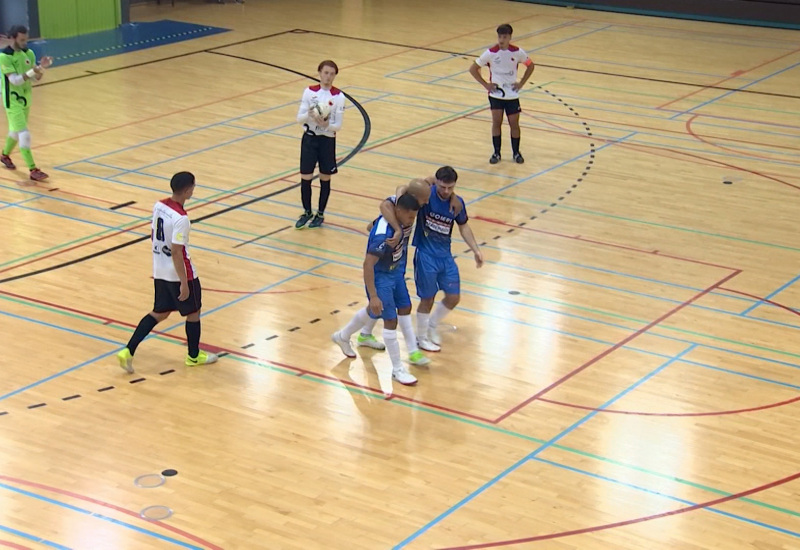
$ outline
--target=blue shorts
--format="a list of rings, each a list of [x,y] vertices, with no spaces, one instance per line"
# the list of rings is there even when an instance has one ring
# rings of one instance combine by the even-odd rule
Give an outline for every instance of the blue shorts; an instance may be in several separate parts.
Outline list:
[[[374,319],[392,320],[397,319],[397,310],[411,307],[411,300],[404,277],[404,270],[396,275],[393,274],[384,276],[378,273],[375,274],[375,283],[377,294],[383,305],[383,310],[379,316],[374,315],[367,307],[369,316]],[[370,298],[368,290],[366,298]]]
[[[460,274],[454,258],[449,254],[445,256],[435,256],[417,249],[414,258],[414,274],[417,293],[418,297],[424,299],[433,298],[440,289],[447,294],[460,295]]]

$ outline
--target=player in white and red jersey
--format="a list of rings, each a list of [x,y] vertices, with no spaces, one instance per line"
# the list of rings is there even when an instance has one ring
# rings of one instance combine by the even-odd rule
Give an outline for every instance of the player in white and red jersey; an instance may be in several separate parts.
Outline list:
[[[297,117],[298,123],[302,125],[304,130],[301,143],[300,165],[301,181],[301,198],[304,211],[294,226],[299,230],[305,227],[314,228],[320,227],[324,221],[324,213],[330,193],[331,175],[337,173],[336,154],[336,134],[342,127],[345,98],[342,91],[332,86],[339,67],[331,59],[320,62],[318,69],[320,83],[306,88],[303,94]],[[319,168],[320,189],[319,208],[315,215],[312,211],[312,180],[317,164]],[[324,104],[330,107],[330,116],[322,120],[311,107],[318,104]]]
[[[185,363],[188,367],[217,362],[217,356],[199,349],[200,333],[201,288],[197,273],[188,251],[190,222],[183,205],[192,196],[195,186],[195,176],[188,172],[179,172],[172,177],[170,185],[173,192],[172,197],[158,202],[154,205],[151,233],[155,298],[153,310],[142,318],[126,347],[117,354],[121,367],[129,373],[133,372],[133,357],[138,346],[159,322],[163,321],[174,311],[178,311],[186,320],[186,329],[188,352]]]
[[[504,24],[497,27],[498,43],[484,52],[470,67],[469,72],[489,92],[489,100],[492,117],[492,137],[494,152],[490,159],[490,164],[497,164],[501,159],[501,128],[505,111],[511,131],[511,139],[514,161],[521,164],[525,161],[519,150],[520,136],[519,115],[521,111],[519,92],[534,72],[534,64],[524,50],[510,43],[513,30],[510,24]],[[490,70],[490,82],[485,81],[481,73],[481,68],[487,66]],[[519,64],[524,64],[527,68],[522,78],[517,82]]]

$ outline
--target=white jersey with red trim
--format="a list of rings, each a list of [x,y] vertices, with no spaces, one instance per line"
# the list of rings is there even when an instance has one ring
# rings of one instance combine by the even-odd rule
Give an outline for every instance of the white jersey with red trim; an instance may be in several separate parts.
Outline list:
[[[337,132],[341,129],[343,120],[343,115],[345,107],[345,95],[337,88],[333,87],[326,89],[318,84],[309,87],[304,90],[299,109],[297,119],[300,124],[316,135],[331,137],[335,137]],[[327,126],[318,126],[313,120],[309,118],[309,112],[312,106],[321,103],[327,103],[330,107],[330,114]]]
[[[183,261],[189,281],[197,278],[197,273],[191,260],[188,249],[190,226],[190,222],[187,214],[181,204],[169,198],[156,203],[153,209],[151,236],[153,252],[153,274],[154,278],[168,281],[179,282],[179,277],[172,260],[172,244],[183,245]]]
[[[481,67],[489,66],[490,74],[489,82],[497,84],[500,89],[489,93],[490,97],[509,100],[519,98],[519,93],[511,87],[518,79],[518,64],[529,65],[531,62],[526,52],[517,46],[511,45],[505,50],[500,49],[500,45],[496,45],[486,51],[474,62]]]

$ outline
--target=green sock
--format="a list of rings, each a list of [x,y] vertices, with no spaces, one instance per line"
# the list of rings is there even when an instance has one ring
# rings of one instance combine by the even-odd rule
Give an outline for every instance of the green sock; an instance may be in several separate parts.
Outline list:
[[[8,155],[13,151],[16,146],[17,142],[17,140],[9,136],[7,136],[6,143],[4,148],[2,152],[4,155]]]
[[[31,149],[27,148],[20,148],[21,154],[29,169],[32,170],[36,167],[33,157]]]

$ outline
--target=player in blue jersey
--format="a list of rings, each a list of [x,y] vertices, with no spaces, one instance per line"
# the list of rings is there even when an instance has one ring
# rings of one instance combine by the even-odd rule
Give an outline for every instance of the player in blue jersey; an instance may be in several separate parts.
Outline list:
[[[408,184],[397,187],[396,194],[383,201],[380,208],[381,214],[394,229],[394,235],[388,242],[391,246],[399,242],[399,237],[402,233],[399,222],[394,215],[394,206],[398,197],[408,192],[417,199],[422,208],[429,203],[432,187],[439,181],[443,184],[455,182],[455,172],[447,166],[439,169],[435,175],[422,179],[414,179]],[[385,349],[385,345],[374,337],[373,332],[377,320],[369,319],[357,338],[358,346],[368,347],[379,350]],[[464,203],[453,193],[451,199],[451,209],[456,214],[460,213]],[[424,349],[438,351],[438,346],[426,345]],[[372,231],[375,220],[367,226],[367,231]],[[409,233],[411,228],[406,228]]]
[[[470,227],[464,201],[454,191],[458,177],[457,172],[450,165],[437,169],[428,202],[422,206],[417,216],[417,225],[412,244],[416,247],[414,259],[414,273],[417,292],[420,302],[417,308],[417,334],[419,347],[426,351],[439,351],[441,342],[437,326],[460,301],[460,273],[451,252],[451,238],[453,225],[457,224],[463,238],[474,254],[476,265],[480,268],[483,264],[483,257]],[[388,199],[381,204],[381,214],[394,227],[398,220],[392,219],[391,203]],[[445,298],[433,308],[435,296],[439,290],[445,291]]]
[[[451,250],[451,237],[454,224],[457,224],[462,237],[473,253],[476,265],[479,269],[483,264],[483,256],[468,222],[467,210],[462,198],[454,194],[458,175],[452,167],[446,166],[437,171],[437,182],[432,189],[430,200],[418,213],[416,229],[413,241],[415,247],[414,264],[414,271],[417,294],[420,300],[417,310],[418,338],[422,349],[433,351],[440,349],[441,341],[437,326],[456,306],[460,300],[460,274]],[[460,211],[456,215],[451,208],[451,201],[454,195],[461,205]],[[433,308],[435,296],[439,290],[444,291],[445,297]]]
[[[393,246],[388,243],[394,233],[394,229],[383,217],[379,217],[370,233],[363,271],[369,306],[360,310],[346,326],[332,335],[332,339],[347,357],[357,357],[350,343],[351,335],[363,327],[369,319],[382,318],[384,323],[383,338],[392,363],[392,377],[403,385],[414,385],[418,380],[408,372],[401,360],[396,330],[399,325],[407,345],[410,363],[420,366],[428,365],[430,361],[418,348],[411,318],[411,301],[404,278],[406,270],[410,231],[420,206],[418,201],[407,192],[396,200],[393,215],[400,222],[402,234],[397,244]]]

